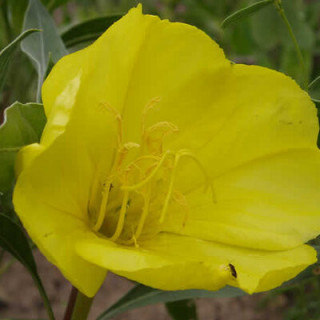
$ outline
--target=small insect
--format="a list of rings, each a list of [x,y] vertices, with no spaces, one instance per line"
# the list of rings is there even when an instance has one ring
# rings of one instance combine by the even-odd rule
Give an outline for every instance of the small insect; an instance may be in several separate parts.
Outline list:
[[[234,278],[237,278],[237,273],[235,268],[234,265],[230,264],[229,265],[229,266],[231,273]]]

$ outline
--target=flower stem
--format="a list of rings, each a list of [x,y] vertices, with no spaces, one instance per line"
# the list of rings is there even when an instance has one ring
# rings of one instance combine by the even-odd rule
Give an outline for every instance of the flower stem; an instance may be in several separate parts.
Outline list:
[[[283,8],[281,0],[274,0],[274,4],[282,19],[288,31],[293,43],[303,74],[303,87],[306,91],[308,87],[308,83],[306,69],[303,56],[296,38],[290,23],[287,17]]]
[[[87,320],[88,315],[94,298],[90,298],[86,296],[73,287],[69,297],[69,300],[67,308],[65,313],[64,320]]]

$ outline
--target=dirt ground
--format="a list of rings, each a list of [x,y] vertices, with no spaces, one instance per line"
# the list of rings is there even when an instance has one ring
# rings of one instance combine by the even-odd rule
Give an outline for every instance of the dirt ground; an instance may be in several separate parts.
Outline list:
[[[0,300],[5,301],[0,303],[0,319],[10,318],[31,319],[40,318],[45,319],[46,315],[41,299],[35,287],[31,278],[22,265],[16,263],[0,278]],[[281,320],[283,311],[288,303],[284,297],[280,296],[276,299],[266,308],[258,311],[257,304],[263,295],[258,295],[235,298],[207,299],[199,299],[197,303],[199,319],[204,320]],[[35,255],[40,275],[52,303],[57,320],[62,320],[71,287],[69,283],[63,278],[58,269],[53,266],[37,251]],[[94,301],[90,314],[89,319],[94,319],[103,311],[110,306],[129,290],[134,285],[129,281],[110,273],[109,274],[106,281],[97,295]],[[158,304],[141,308],[127,312],[114,318],[116,320],[167,320],[171,319],[168,315],[165,308],[162,304]]]

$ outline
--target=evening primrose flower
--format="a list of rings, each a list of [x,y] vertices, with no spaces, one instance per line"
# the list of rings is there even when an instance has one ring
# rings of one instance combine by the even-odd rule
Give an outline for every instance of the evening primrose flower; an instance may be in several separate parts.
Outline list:
[[[304,243],[318,235],[320,228],[320,155],[316,145],[318,126],[315,108],[307,94],[291,79],[280,73],[262,67],[231,64],[216,43],[195,27],[180,23],[171,23],[154,16],[143,14],[139,5],[111,27],[92,46],[62,58],[53,69],[43,87],[43,101],[48,121],[40,143],[26,147],[20,153],[18,163],[20,173],[14,193],[15,209],[33,240],[48,260],[57,266],[71,283],[87,296],[93,296],[103,281],[107,270],[155,288],[170,290],[194,288],[216,290],[226,285],[236,286],[250,293],[269,290],[291,278],[316,261],[315,250]]]

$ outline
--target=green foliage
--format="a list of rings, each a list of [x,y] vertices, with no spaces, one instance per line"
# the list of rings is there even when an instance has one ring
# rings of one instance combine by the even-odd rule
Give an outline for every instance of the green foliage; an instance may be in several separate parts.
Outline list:
[[[222,27],[226,27],[230,24],[237,22],[239,20],[249,16],[250,15],[271,4],[275,1],[273,0],[262,0],[242,9],[239,10],[235,12],[226,18],[222,23]]]
[[[24,265],[31,275],[42,297],[48,312],[49,319],[53,320],[54,316],[48,298],[37,271],[36,265],[33,256],[28,240],[28,239],[19,225],[14,222],[8,217],[5,215],[0,213],[0,246],[7,251],[14,257]]]
[[[29,0],[29,5],[26,12],[24,23],[24,30],[32,28],[36,28],[42,30],[42,32],[32,35],[23,41],[21,45],[22,50],[29,56],[38,73],[37,101],[39,102],[41,98],[41,88],[48,66],[50,54],[53,62],[55,63],[62,57],[68,53],[56,29],[55,23],[45,7],[41,4],[40,0]]]
[[[0,128],[0,192],[9,191],[14,181],[14,166],[16,155],[20,148],[26,145],[39,141],[44,126],[46,121],[42,105],[33,103],[27,104],[23,104],[16,102],[5,110],[5,121]]]
[[[173,320],[198,320],[196,306],[194,300],[179,300],[181,301],[170,302],[166,303],[166,307],[169,313]]]
[[[103,320],[110,319],[120,314],[129,310],[141,307],[148,305],[159,303],[165,303],[177,301],[182,300],[188,300],[198,298],[216,298],[235,297],[244,295],[245,293],[239,289],[231,287],[226,287],[217,291],[195,290],[173,291],[164,291],[144,286],[140,284],[131,290],[117,302],[101,314],[96,320]]]
[[[73,26],[64,32],[61,36],[67,48],[84,43],[92,42],[105,32],[114,22],[121,18],[121,15],[113,15],[111,16],[101,17],[89,20],[78,24]]]
[[[21,34],[13,41],[0,52],[0,93],[2,89],[6,79],[6,77],[8,70],[9,64],[18,45],[22,40],[32,33],[40,31],[41,30],[34,29],[30,29],[25,31]]]

